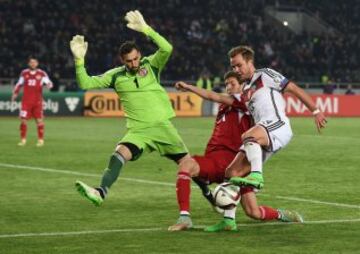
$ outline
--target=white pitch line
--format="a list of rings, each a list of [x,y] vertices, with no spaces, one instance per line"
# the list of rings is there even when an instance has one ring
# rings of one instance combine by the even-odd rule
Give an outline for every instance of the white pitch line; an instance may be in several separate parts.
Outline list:
[[[73,171],[53,169],[49,168],[35,167],[23,165],[8,164],[4,163],[0,163],[0,167],[21,169],[38,171],[54,173],[58,173],[65,174],[82,176],[95,177],[99,178],[102,176],[99,174],[85,173]],[[340,207],[360,209],[360,205],[355,205],[340,203],[320,201],[318,200],[306,199],[294,197],[280,196],[274,196],[275,198],[280,199],[312,203]],[[155,185],[170,186],[174,188],[175,184],[163,182],[138,179],[122,177],[119,179],[128,181],[149,184]],[[268,194],[259,193],[264,196],[271,196]]]
[[[144,232],[151,231],[149,232],[157,231],[161,231],[165,229],[159,228],[145,228],[143,229],[121,229],[101,230],[94,230],[80,231],[60,232],[53,232],[33,233],[26,233],[12,234],[8,234],[0,235],[0,239],[5,238],[13,238],[26,237],[57,236],[64,236],[79,235],[96,234],[113,233],[117,233],[138,232]]]
[[[4,163],[0,163],[0,167],[4,167],[21,169],[39,171],[53,173],[57,173],[73,175],[81,176],[94,177],[99,178],[103,176],[99,174],[88,173],[76,172],[77,171],[62,170],[47,168],[37,167],[22,165],[8,164]],[[119,179],[123,180],[142,183],[157,185],[170,186],[175,186],[175,184],[161,182],[155,181],[145,180],[122,177]]]
[[[312,203],[317,204],[331,205],[344,207],[360,209],[360,205],[353,205],[340,203],[328,202],[321,201],[308,199],[298,198],[294,197],[278,196],[274,196],[279,199],[280,199],[296,201]]]
[[[142,229],[121,229],[99,230],[76,231],[64,232],[54,232],[32,233],[5,234],[0,235],[0,239],[10,238],[33,237],[42,237],[63,236],[86,235],[94,234],[117,233],[149,232],[160,231],[167,231],[167,228],[144,228]],[[293,225],[295,224],[300,225],[307,224],[305,225],[320,224],[332,224],[347,223],[351,223],[360,222],[360,218],[358,219],[353,219],[331,220],[307,221],[301,224],[299,223],[270,222],[260,223],[249,223],[237,224],[240,228],[245,227],[252,227],[273,226],[280,226]],[[207,226],[195,226],[194,229],[202,229]]]

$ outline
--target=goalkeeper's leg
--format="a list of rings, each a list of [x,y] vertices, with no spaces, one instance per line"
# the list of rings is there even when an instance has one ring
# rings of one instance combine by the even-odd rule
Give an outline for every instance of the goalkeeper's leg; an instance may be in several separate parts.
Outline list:
[[[121,144],[117,146],[117,147],[115,152],[111,155],[108,166],[105,170],[102,178],[100,186],[96,188],[91,187],[80,181],[76,181],[75,185],[78,192],[97,206],[101,205],[107,194],[109,189],[112,185],[117,179],[123,166],[124,166],[125,162],[131,159],[134,151],[130,145],[126,144]]]

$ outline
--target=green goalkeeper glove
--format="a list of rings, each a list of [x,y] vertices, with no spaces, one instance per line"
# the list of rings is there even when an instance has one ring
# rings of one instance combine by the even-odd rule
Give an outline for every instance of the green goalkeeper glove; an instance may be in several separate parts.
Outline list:
[[[75,35],[70,42],[70,48],[74,57],[76,65],[77,64],[83,64],[84,62],[84,57],[85,57],[88,46],[88,41],[87,43],[84,39],[84,36],[76,35]]]
[[[148,35],[149,31],[150,33],[151,28],[145,21],[141,13],[137,10],[133,11],[128,11],[125,17],[125,20],[128,22],[127,27],[133,30],[144,33],[144,34]]]

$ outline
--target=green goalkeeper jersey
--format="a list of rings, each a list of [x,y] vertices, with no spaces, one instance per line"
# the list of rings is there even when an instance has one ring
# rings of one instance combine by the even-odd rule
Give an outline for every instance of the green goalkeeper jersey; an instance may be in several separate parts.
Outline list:
[[[137,73],[128,72],[125,66],[112,69],[99,76],[89,76],[85,70],[84,63],[76,64],[76,79],[81,88],[86,90],[88,89],[111,88],[115,90],[119,97],[124,110],[128,128],[147,126],[151,126],[167,120],[173,118],[175,114],[171,104],[167,93],[160,83],[160,73],[168,60],[172,52],[172,45],[164,38],[152,29],[146,34],[156,43],[159,48],[154,54],[147,57],[143,57],[140,62],[140,66]]]

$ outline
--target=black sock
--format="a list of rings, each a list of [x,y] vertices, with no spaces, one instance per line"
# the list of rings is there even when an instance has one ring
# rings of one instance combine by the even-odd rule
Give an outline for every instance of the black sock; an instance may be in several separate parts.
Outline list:
[[[100,194],[100,196],[104,199],[105,199],[106,193],[101,187],[97,187],[99,188],[95,188]]]
[[[215,205],[215,201],[206,181],[198,177],[193,177],[192,180],[198,185],[201,190],[204,197],[213,205]]]

